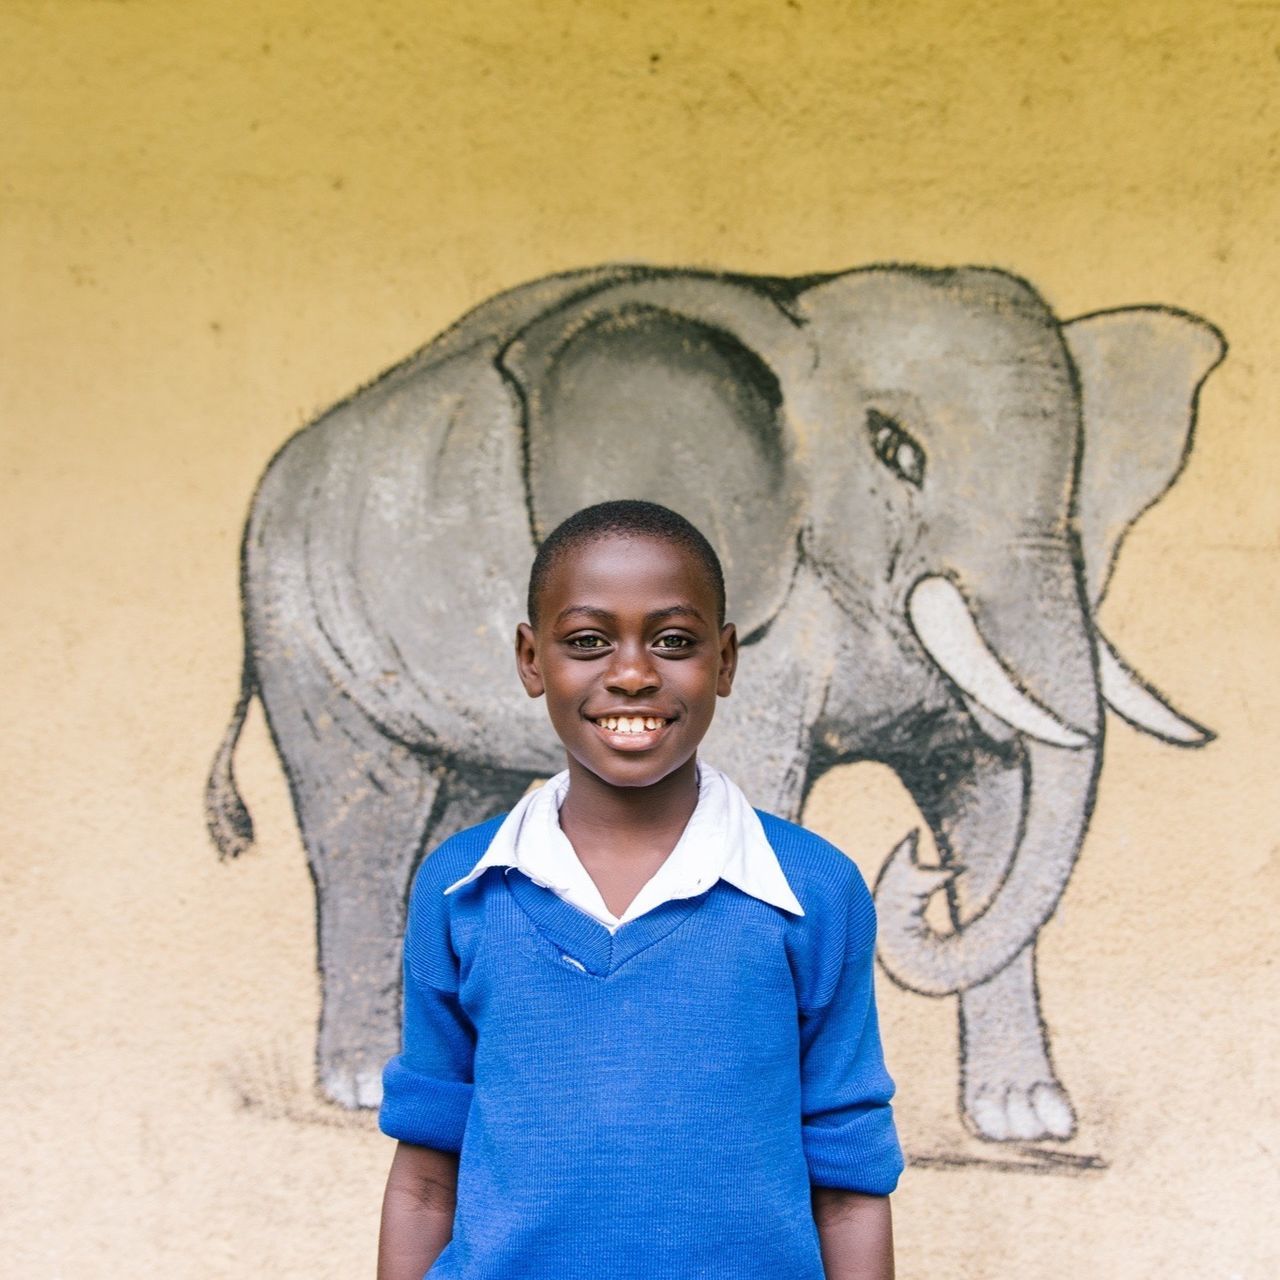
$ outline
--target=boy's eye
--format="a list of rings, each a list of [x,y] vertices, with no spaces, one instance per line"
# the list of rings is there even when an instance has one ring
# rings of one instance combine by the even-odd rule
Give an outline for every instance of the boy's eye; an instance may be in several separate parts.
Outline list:
[[[661,649],[678,650],[690,647],[695,642],[689,637],[676,634],[669,634],[658,637],[655,643],[655,647]]]
[[[599,635],[580,635],[570,637],[567,643],[572,647],[584,650],[593,650],[607,646],[607,642]]]

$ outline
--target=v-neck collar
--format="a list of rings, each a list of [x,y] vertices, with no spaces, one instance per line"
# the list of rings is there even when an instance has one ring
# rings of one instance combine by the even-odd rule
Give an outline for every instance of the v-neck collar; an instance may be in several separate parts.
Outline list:
[[[675,929],[705,902],[709,890],[697,896],[670,900],[621,925],[613,932],[582,910],[561,898],[552,890],[536,883],[520,871],[510,875],[511,868],[502,878],[508,889],[538,931],[561,951],[561,960],[596,976],[607,977],[634,956]]]
[[[699,760],[699,800],[692,817],[666,860],[639,890],[618,921],[558,824],[558,811],[568,787],[568,771],[556,775],[541,788],[524,796],[500,824],[483,855],[465,875],[442,891],[448,895],[481,876],[488,867],[517,868],[536,883],[551,890],[609,930],[636,921],[667,900],[695,898],[721,878],[748,894],[801,917],[804,913],[783,872],[758,816],[738,787],[719,771]]]

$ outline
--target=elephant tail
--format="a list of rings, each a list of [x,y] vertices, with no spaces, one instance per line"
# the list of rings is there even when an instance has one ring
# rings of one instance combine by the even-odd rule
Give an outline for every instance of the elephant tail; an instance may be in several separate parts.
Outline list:
[[[1032,783],[1019,846],[1003,881],[980,913],[948,932],[938,932],[924,916],[931,897],[965,869],[962,865],[926,866],[918,861],[918,833],[913,832],[894,849],[877,878],[875,898],[879,921],[877,954],[882,967],[898,985],[926,996],[949,996],[984,983],[1001,971],[1030,943],[1057,908],[1084,839],[1100,755],[1093,749],[1069,750],[1028,742]]]
[[[240,693],[226,731],[215,755],[205,787],[204,797],[206,825],[221,859],[237,857],[251,847],[254,837],[253,822],[236,785],[233,769],[233,755],[246,718],[249,705],[257,691],[256,680],[246,659],[242,672]]]

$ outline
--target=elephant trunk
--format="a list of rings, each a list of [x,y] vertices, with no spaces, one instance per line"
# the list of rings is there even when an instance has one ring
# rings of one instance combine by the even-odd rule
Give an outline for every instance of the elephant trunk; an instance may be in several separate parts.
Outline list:
[[[1001,884],[983,910],[950,934],[938,934],[923,917],[931,896],[965,869],[961,866],[924,867],[917,861],[917,833],[910,834],[891,854],[876,883],[875,898],[880,921],[878,954],[883,967],[898,984],[924,995],[951,995],[987,981],[1013,960],[1051,916],[1065,890],[1085,832],[1101,753],[1094,745],[1080,750],[1054,746],[1025,737],[1024,795],[1028,796],[1017,851]]]
[[[908,615],[919,642],[983,722],[985,712],[1018,733],[1023,745],[1021,828],[1002,875],[975,877],[991,886],[979,908],[956,919],[953,933],[939,934],[923,918],[930,897],[964,869],[951,863],[944,831],[934,829],[948,858],[942,867],[923,867],[917,860],[914,834],[897,847],[882,871],[875,891],[880,920],[880,959],[891,976],[903,986],[930,995],[946,995],[983,983],[1004,968],[1035,936],[1054,911],[1066,887],[1084,835],[1097,771],[1102,717],[1093,637],[1072,558],[1053,545],[1024,547],[1005,562],[1000,583],[977,581],[988,590],[969,601],[950,577],[928,576],[917,582],[908,599]],[[994,850],[959,850],[960,857],[990,865]]]

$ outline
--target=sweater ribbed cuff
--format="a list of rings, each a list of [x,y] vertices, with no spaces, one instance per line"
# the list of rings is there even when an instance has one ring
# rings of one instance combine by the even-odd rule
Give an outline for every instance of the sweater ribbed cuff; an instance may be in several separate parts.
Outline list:
[[[383,1071],[383,1099],[379,1113],[379,1127],[384,1134],[405,1142],[451,1152],[460,1151],[473,1091],[472,1083],[437,1079],[415,1072],[404,1064],[402,1056],[398,1055],[389,1061]]]
[[[890,1107],[886,1105],[874,1107],[861,1112],[839,1126],[804,1125],[801,1129],[811,1184],[874,1195],[886,1195],[895,1190],[904,1162]]]

